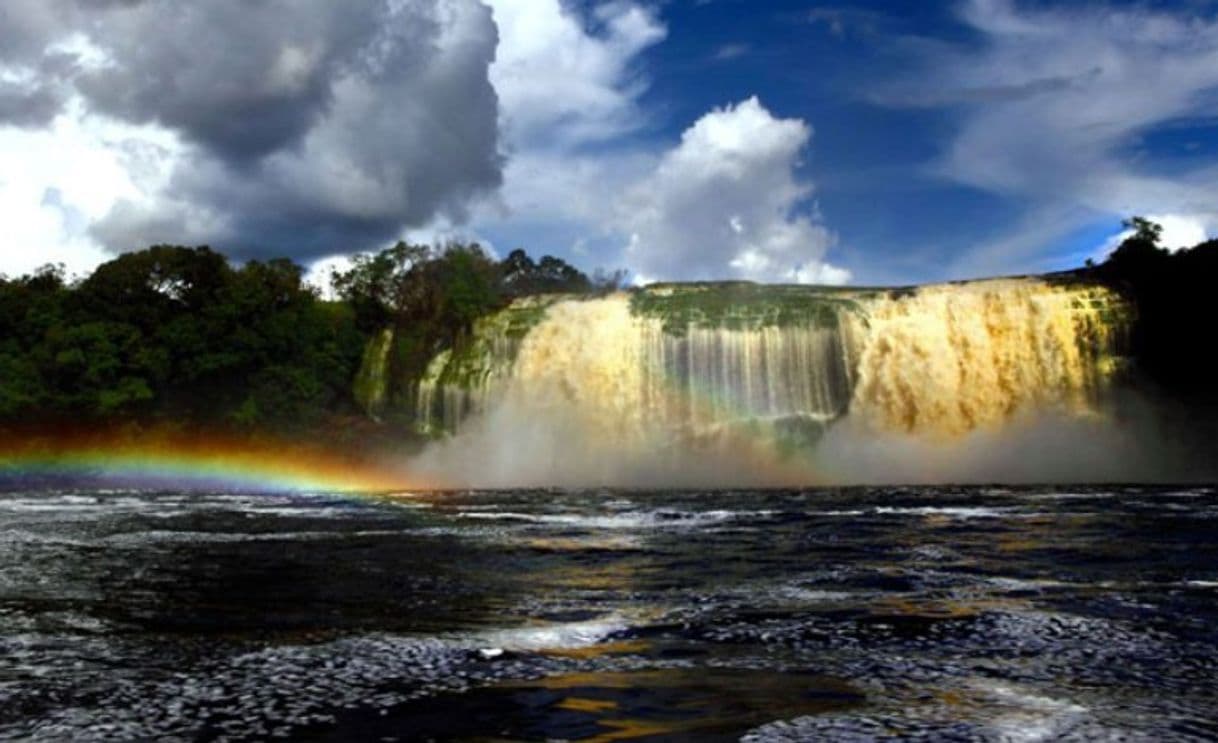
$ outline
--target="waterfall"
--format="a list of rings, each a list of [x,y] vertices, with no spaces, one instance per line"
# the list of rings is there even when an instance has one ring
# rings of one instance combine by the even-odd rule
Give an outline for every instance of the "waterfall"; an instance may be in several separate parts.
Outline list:
[[[375,336],[366,347],[359,372],[355,381],[354,396],[356,403],[372,418],[377,419],[387,403],[389,355],[394,339],[393,329],[384,329]]]
[[[546,314],[550,306],[565,304],[565,297],[558,295],[521,298],[504,310],[488,317],[480,318],[475,324],[469,340],[460,348],[441,351],[430,362],[422,378],[418,381],[414,412],[417,429],[422,433],[433,435],[456,432],[468,417],[484,414],[494,406],[505,382],[512,377],[514,363],[523,338]]]
[[[887,297],[866,303],[869,334],[861,356],[851,410],[879,430],[945,437],[958,436],[980,428],[997,426],[1028,410],[1047,409],[1076,416],[1091,414],[1120,364],[1118,355],[1127,326],[1123,304],[1112,292],[1099,287],[1061,286],[1034,279],[984,281],[923,287],[898,298]]]
[[[436,356],[418,387],[416,418],[421,431],[458,434],[498,410],[511,410],[515,417],[559,426],[563,438],[583,438],[602,447],[650,449],[749,437],[811,444],[834,422],[847,417],[875,431],[947,439],[1001,426],[1025,411],[1047,410],[1073,416],[1092,416],[1119,367],[1129,311],[1117,294],[1100,286],[1032,279],[1006,279],[895,290],[858,290],[731,284],[667,285],[597,298],[555,297],[529,299],[478,323],[470,343]]]

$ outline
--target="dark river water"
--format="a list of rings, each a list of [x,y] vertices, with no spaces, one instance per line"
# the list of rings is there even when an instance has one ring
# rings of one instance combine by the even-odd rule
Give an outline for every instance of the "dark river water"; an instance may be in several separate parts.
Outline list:
[[[316,740],[976,740],[1210,740],[1218,738],[1218,490],[1191,488],[868,489],[743,492],[502,491],[355,499],[328,496],[65,490],[0,494],[0,739],[236,740],[286,737]]]

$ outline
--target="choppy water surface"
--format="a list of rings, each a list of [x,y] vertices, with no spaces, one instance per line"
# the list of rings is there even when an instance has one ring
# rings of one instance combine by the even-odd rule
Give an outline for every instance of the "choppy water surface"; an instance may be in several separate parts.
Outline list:
[[[709,493],[581,492],[473,492],[352,501],[325,496],[67,491],[0,493],[0,738],[75,740],[114,738],[211,740],[288,736],[327,740],[511,739],[650,740],[777,740],[907,738],[1007,740],[1063,739],[1184,740],[1218,738],[1218,493],[1213,489],[886,489]]]

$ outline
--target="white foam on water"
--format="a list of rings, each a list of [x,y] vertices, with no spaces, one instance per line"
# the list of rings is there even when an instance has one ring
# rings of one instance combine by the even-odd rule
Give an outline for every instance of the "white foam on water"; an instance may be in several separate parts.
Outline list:
[[[943,516],[963,519],[980,518],[1000,518],[1012,516],[1013,509],[1008,507],[894,507],[880,506],[873,509],[876,514]],[[1036,514],[1017,514],[1023,516]]]
[[[294,517],[321,518],[339,518],[364,515],[357,509],[347,506],[304,506],[257,506],[240,509],[237,511],[259,516]]]
[[[99,503],[70,503],[56,500],[54,501],[10,501],[3,503],[2,510],[19,513],[45,513],[108,510],[113,510],[114,505]],[[120,506],[124,504],[115,504]]]
[[[1051,501],[1058,500],[1079,500],[1102,499],[1109,499],[1117,497],[1118,493],[1108,492],[1087,493],[1075,492],[1050,492],[1048,493],[1040,493],[1024,494],[1017,496],[1021,499],[1039,501],[1047,500]]]
[[[614,614],[586,621],[547,624],[484,632],[471,637],[469,641],[480,650],[492,652],[496,650],[515,651],[533,651],[555,649],[576,649],[598,644],[614,633],[628,629],[632,624],[623,614]]]
[[[989,726],[1000,741],[1025,742],[1056,739],[1078,724],[1089,709],[1068,700],[1057,699],[1009,684],[986,681],[976,681],[973,686],[1000,705],[1011,709],[989,721]]]
[[[92,543],[113,546],[137,546],[151,544],[238,543],[249,542],[278,542],[332,540],[343,540],[357,537],[411,535],[419,534],[424,530],[404,529],[376,530],[351,531],[286,531],[264,532],[214,532],[163,530],[153,530],[126,532],[105,536]]]
[[[860,592],[834,591],[802,588],[797,586],[787,586],[780,590],[779,594],[786,598],[801,602],[817,603],[842,601],[856,598],[860,596]]]
[[[1037,590],[1045,588],[1054,588],[1083,585],[1076,583],[1071,583],[1053,579],[1024,579],[1005,577],[993,577],[985,579],[987,583],[1005,590]]]
[[[58,535],[42,533],[41,532],[15,528],[0,530],[0,545],[11,544],[38,544],[79,547],[93,546],[90,542]]]
[[[1215,489],[1211,488],[1197,488],[1186,490],[1170,491],[1155,494],[1159,497],[1192,498],[1198,498],[1216,495]]]
[[[720,510],[700,512],[665,511],[639,511],[589,515],[577,514],[541,514],[507,511],[462,510],[457,513],[458,518],[503,521],[511,521],[592,529],[679,529],[701,526],[733,520],[772,515],[772,511],[757,511],[743,512]]]
[[[610,510],[623,511],[633,508],[637,505],[634,501],[622,498],[616,498],[604,501],[601,505],[605,508]]]
[[[206,719],[220,719],[218,731],[211,731],[216,740],[287,738],[299,726],[334,722],[336,710],[364,707],[387,707],[443,691],[461,692],[470,688],[478,671],[491,671],[494,667],[470,667],[465,650],[446,641],[373,634],[313,645],[275,646],[222,659],[203,667],[180,671],[155,680],[119,683],[106,688],[97,702],[53,710],[38,722],[34,737],[47,740],[191,740],[199,738]],[[382,689],[386,680],[409,682],[396,689]],[[9,731],[0,726],[0,738],[6,738]]]

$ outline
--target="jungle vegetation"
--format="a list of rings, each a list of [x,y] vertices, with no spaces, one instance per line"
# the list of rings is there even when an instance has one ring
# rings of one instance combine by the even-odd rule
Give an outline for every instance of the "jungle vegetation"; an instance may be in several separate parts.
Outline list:
[[[159,245],[116,257],[82,279],[69,280],[61,266],[49,265],[32,274],[14,278],[0,277],[0,427],[154,424],[288,431],[315,426],[334,415],[356,415],[352,386],[367,340],[386,326],[398,329],[405,366],[422,363],[439,348],[459,342],[478,317],[504,307],[515,297],[538,292],[588,292],[620,283],[620,273],[598,283],[563,261],[547,256],[536,262],[520,250],[497,262],[476,245],[450,245],[438,248],[400,243],[379,253],[356,256],[350,269],[332,275],[333,300],[305,281],[303,268],[289,260],[251,261],[238,266],[211,248]]]

